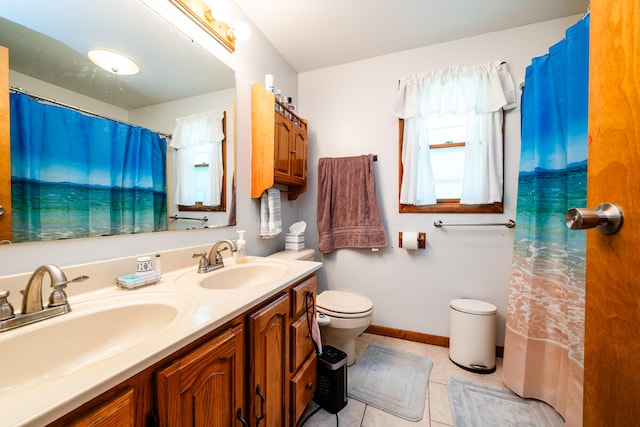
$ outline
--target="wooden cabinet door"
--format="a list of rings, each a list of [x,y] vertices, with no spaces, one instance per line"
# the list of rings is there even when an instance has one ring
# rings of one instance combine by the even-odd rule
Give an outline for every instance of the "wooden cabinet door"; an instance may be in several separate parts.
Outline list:
[[[293,125],[290,137],[290,174],[293,181],[300,183],[306,183],[307,163],[307,138],[305,132],[297,126]]]
[[[244,339],[243,326],[239,325],[223,332],[211,340],[157,373],[157,408],[160,425],[169,427],[196,426],[242,426],[241,421],[237,418],[239,410],[244,415]]]
[[[135,424],[135,404],[134,391],[131,387],[127,389],[82,415],[65,424],[68,427],[83,427],[87,426],[98,427],[109,427],[113,426],[126,427],[133,427]]]
[[[291,157],[290,136],[293,131],[294,125],[279,114],[275,114],[275,131],[274,154],[274,173],[276,177],[288,182],[291,177]]]
[[[287,410],[289,406],[288,391],[288,350],[289,344],[288,327],[288,314],[289,296],[285,294],[251,315],[249,319],[250,342],[249,347],[251,371],[249,385],[249,403],[251,426],[262,427],[284,427],[289,425]]]

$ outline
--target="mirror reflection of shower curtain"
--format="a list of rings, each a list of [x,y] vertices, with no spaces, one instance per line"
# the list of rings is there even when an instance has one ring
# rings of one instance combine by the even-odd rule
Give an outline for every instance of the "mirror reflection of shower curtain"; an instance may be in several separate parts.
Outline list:
[[[548,54],[534,59],[526,71],[522,100],[522,137],[515,238],[505,337],[503,379],[512,390],[521,396],[539,399],[552,405],[565,419],[567,426],[580,426],[582,421],[586,236],[585,232],[569,231],[564,222],[566,209],[586,205],[587,180],[589,15],[567,30],[565,39],[550,48]]]
[[[166,199],[166,140],[150,130],[102,118],[89,116],[68,108],[39,102],[24,94],[11,93],[12,241],[18,242],[149,232],[167,230]]]

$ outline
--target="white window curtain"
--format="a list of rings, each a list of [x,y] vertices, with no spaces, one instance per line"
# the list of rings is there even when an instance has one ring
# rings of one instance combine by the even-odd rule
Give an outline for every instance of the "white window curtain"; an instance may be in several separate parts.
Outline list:
[[[403,174],[401,186],[400,203],[411,205],[431,205],[437,203],[431,168],[427,128],[430,115],[466,114],[468,118],[463,187],[460,204],[487,204],[501,201],[503,184],[502,121],[502,109],[508,110],[516,107],[516,95],[514,85],[506,63],[489,62],[473,66],[457,66],[430,72],[409,75],[401,78],[394,115],[404,120],[403,150],[402,154]]]
[[[195,188],[195,174],[196,152],[208,151],[208,176],[206,182],[203,204],[209,206],[220,206],[223,176],[222,142],[224,138],[223,125],[224,110],[216,110],[209,112],[199,113],[176,119],[176,125],[170,146],[177,149],[177,180],[174,203],[182,205],[192,205],[196,203]]]

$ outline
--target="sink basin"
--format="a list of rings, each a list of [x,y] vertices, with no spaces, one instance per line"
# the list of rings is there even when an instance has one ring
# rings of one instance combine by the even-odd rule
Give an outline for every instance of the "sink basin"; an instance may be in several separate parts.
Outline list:
[[[0,351],[5,369],[0,377],[0,395],[47,381],[56,380],[114,356],[165,333],[167,329],[195,311],[198,301],[186,295],[170,292],[156,292],[107,297],[85,302],[71,303],[72,311],[67,314],[42,321],[0,334]]]
[[[285,276],[290,271],[290,267],[287,263],[271,262],[250,262],[248,263],[224,267],[209,273],[201,273],[191,272],[177,279],[176,284],[181,285],[181,284],[196,283],[201,287],[206,289],[221,290],[230,290],[256,286],[276,280]]]

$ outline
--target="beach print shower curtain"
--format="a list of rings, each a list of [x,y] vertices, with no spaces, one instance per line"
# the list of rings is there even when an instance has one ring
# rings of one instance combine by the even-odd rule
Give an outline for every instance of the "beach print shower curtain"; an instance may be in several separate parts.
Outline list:
[[[526,71],[522,99],[522,140],[513,262],[508,304],[504,354],[503,379],[512,390],[521,396],[539,399],[552,405],[565,419],[567,427],[582,425],[582,410],[586,237],[585,232],[571,231],[566,227],[564,217],[569,208],[586,206],[587,155],[589,20],[588,16],[567,30],[565,39],[551,47],[548,54],[534,59]]]
[[[150,130],[102,118],[89,116],[68,108],[42,103],[20,93],[12,93],[10,98],[11,122],[12,242],[20,242],[148,232],[167,230],[166,173],[166,140]]]

